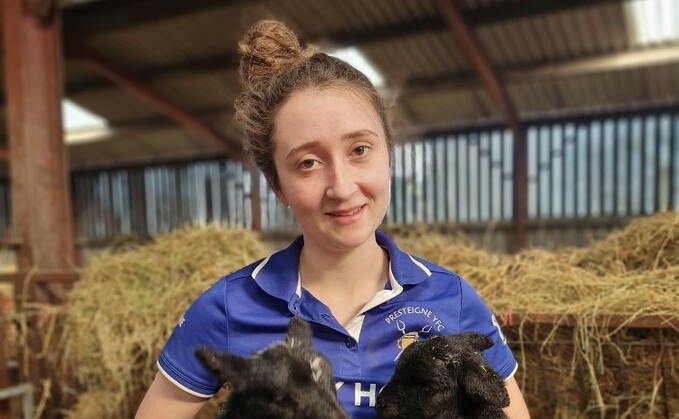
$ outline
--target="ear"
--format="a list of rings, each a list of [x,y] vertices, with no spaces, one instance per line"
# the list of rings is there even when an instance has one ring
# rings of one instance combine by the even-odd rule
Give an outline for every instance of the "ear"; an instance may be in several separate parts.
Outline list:
[[[473,349],[474,350],[480,352],[485,350],[493,346],[493,342],[486,336],[482,334],[474,332],[467,332],[459,334],[450,336],[451,342],[455,341],[460,342],[457,345],[461,344]]]
[[[242,357],[232,355],[217,351],[207,347],[203,346],[196,349],[195,354],[199,361],[216,377],[222,382],[228,382],[236,387],[242,380],[248,376],[249,366],[248,360]]]
[[[309,324],[304,320],[296,316],[295,316],[289,321],[287,333],[286,342],[290,348],[298,349],[299,348],[309,348],[311,345],[311,330]]]

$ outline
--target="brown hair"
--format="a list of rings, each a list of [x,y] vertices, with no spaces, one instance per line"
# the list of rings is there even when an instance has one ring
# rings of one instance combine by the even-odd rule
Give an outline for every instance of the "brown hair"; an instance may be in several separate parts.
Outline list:
[[[318,51],[313,47],[302,47],[294,33],[284,24],[278,21],[262,20],[253,25],[239,43],[241,58],[239,72],[242,91],[235,103],[235,119],[244,132],[245,149],[253,162],[266,176],[272,187],[277,191],[279,186],[278,178],[273,160],[273,142],[274,122],[277,112],[291,94],[297,91],[308,88],[343,87],[351,89],[368,100],[381,120],[389,152],[393,146],[390,122],[384,102],[375,88],[365,75],[345,62]]]

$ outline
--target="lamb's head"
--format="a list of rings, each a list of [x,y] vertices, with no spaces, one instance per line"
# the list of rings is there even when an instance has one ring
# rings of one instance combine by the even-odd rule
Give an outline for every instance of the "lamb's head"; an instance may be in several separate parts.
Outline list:
[[[251,418],[255,417],[265,419],[269,418],[346,419],[347,415],[342,409],[337,399],[330,361],[311,348],[311,333],[309,325],[302,319],[295,317],[289,323],[285,342],[278,342],[248,358],[227,354],[204,347],[196,349],[196,357],[222,382],[228,383],[232,389],[221,418],[230,419]]]
[[[486,364],[481,351],[492,347],[492,342],[486,336],[476,333],[463,333],[458,335],[433,336],[424,341],[415,343],[407,347],[401,355],[392,377],[382,390],[377,399],[377,414],[380,419],[394,419],[418,417],[436,419],[485,418],[507,418],[502,409],[510,403],[504,382],[492,368]]]

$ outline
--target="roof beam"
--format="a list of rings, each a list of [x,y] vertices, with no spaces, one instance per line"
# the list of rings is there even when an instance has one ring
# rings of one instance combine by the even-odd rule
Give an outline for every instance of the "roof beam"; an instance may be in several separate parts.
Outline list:
[[[436,3],[453,37],[457,42],[461,50],[474,69],[477,76],[482,82],[488,92],[513,132],[521,132],[521,126],[519,119],[512,103],[502,83],[492,67],[473,34],[456,7],[451,0],[437,0]]]
[[[146,82],[156,79],[198,73],[207,73],[221,71],[231,68],[235,70],[239,64],[239,55],[235,54],[220,54],[219,56],[207,57],[203,59],[178,63],[173,65],[146,69],[139,72],[135,73],[135,77],[140,80]],[[103,88],[108,87],[109,84],[100,80],[81,82],[67,86],[67,94],[70,95]]]
[[[112,30],[126,28],[158,19],[170,18],[180,14],[205,10],[230,4],[241,3],[245,0],[233,0],[229,3],[216,0],[119,0],[113,4],[109,2],[94,2],[66,9],[64,13],[66,40],[78,39]],[[511,3],[464,13],[463,17],[468,26],[475,27],[515,19],[610,3],[622,3],[626,0],[528,0],[519,7]],[[309,42],[320,42],[325,40],[334,45],[354,45],[358,46],[387,41],[395,38],[406,37],[447,30],[447,24],[441,16],[361,32],[340,32]],[[149,80],[158,77],[168,77],[190,72],[208,72],[222,70],[229,68],[237,68],[239,59],[236,53],[190,61],[162,67],[150,67],[134,75],[141,80]],[[68,85],[66,94],[76,94],[89,90],[95,90],[106,87],[106,82],[92,81]],[[105,20],[97,19],[96,15],[105,13]],[[68,41],[66,47],[66,55],[71,55]]]
[[[486,89],[504,117],[513,135],[514,167],[514,205],[515,245],[516,249],[524,248],[527,243],[526,233],[527,215],[526,183],[527,179],[526,148],[524,130],[519,120],[517,113],[511,100],[499,78],[491,66],[474,35],[471,29],[467,24],[452,0],[437,0],[436,4],[444,19],[453,37],[483,83]]]
[[[565,61],[559,63],[518,69],[497,75],[505,84],[512,83],[571,77],[586,74],[624,70],[626,69],[679,63],[679,46],[662,46],[649,49],[608,54],[585,58]],[[407,82],[399,89],[399,98],[408,98],[422,94],[452,90],[481,88],[482,84],[476,76],[472,74],[420,79],[415,79]],[[196,72],[223,70],[224,66],[236,58],[229,56],[205,60],[191,64],[186,63],[173,66],[162,72],[163,77],[169,77],[173,74],[181,74],[192,70]],[[72,96],[94,90],[112,88],[111,83],[97,80],[73,85],[67,89],[67,95]],[[146,80],[152,79],[153,71],[144,71],[139,79]],[[0,149],[0,159],[2,159],[2,154]]]
[[[118,0],[114,1],[99,1],[68,7],[63,10],[64,29],[66,37],[74,36],[80,39],[121,29],[142,25],[154,21],[168,19],[187,14],[203,12],[229,5],[250,4],[256,1],[263,2],[268,0]],[[522,18],[609,3],[622,3],[629,0],[529,0],[521,2],[520,7],[511,2],[476,10],[463,11],[465,20],[470,26],[474,26]],[[446,29],[446,23],[439,17],[433,17],[421,21],[405,23],[368,32],[349,32],[330,35],[329,39],[339,44],[357,44],[380,41],[397,36],[406,36]]]
[[[510,2],[491,7],[476,10],[460,11],[467,25],[474,28],[486,25],[542,15],[546,15],[563,11],[600,5],[610,3],[623,3],[628,0],[531,0],[522,2],[520,6]],[[330,42],[340,45],[352,45],[357,46],[386,41],[395,38],[415,36],[434,32],[447,30],[447,25],[442,16],[431,16],[422,20],[400,23],[393,26],[381,27],[375,30],[342,32],[331,34],[326,37]]]
[[[66,144],[71,145],[110,140],[124,136],[129,136],[162,130],[173,129],[179,130],[183,128],[183,125],[178,125],[165,117],[159,116],[145,119],[114,123],[109,123],[106,130],[87,132],[88,131],[72,133],[72,142],[67,141]],[[194,116],[203,120],[215,117],[230,117],[230,114],[225,114],[223,107],[210,107],[206,108],[190,110]]]
[[[175,122],[195,132],[208,141],[221,147],[231,157],[237,160],[242,160],[242,148],[239,142],[223,137],[206,123],[178,105],[172,102],[161,94],[133,76],[117,68],[103,57],[83,44],[75,45],[79,58],[88,62],[98,72],[103,76],[113,82],[124,90],[146,103]]]
[[[612,3],[622,4],[631,0],[529,0],[518,3],[512,2],[504,2],[496,6],[484,8],[464,13],[465,20],[471,26],[475,26],[505,21],[509,21],[541,15],[544,15]]]
[[[547,78],[557,78],[596,73],[662,65],[679,62],[679,45],[672,45],[619,53],[601,55],[550,65],[546,65],[507,73],[507,80],[514,81],[531,80]]]
[[[192,13],[203,12],[233,4],[252,3],[252,1],[244,0],[118,0],[114,1],[96,1],[63,8],[63,25],[65,37],[74,37],[78,39],[84,39],[93,36],[122,29],[126,29],[156,21],[165,20]]]
[[[669,64],[679,62],[679,45],[655,47],[648,49],[621,52],[571,60],[552,64],[517,69],[498,75],[503,82],[524,82],[542,79],[554,79],[601,72],[605,72]],[[154,79],[154,74],[158,77],[170,77],[191,72],[196,73],[218,71],[231,67],[236,68],[238,57],[234,54],[174,65],[153,70],[145,70],[136,76],[143,81]],[[478,79],[472,75],[463,75],[459,76],[445,76],[437,78],[416,79],[408,81],[401,89],[400,96],[407,96],[436,91],[470,88],[475,88],[480,86]],[[70,85],[67,90],[67,95],[75,95],[89,91],[108,88],[111,84],[97,80]]]
[[[664,65],[674,63],[679,63],[679,46],[663,46],[649,49],[608,54],[585,58],[566,61],[558,63],[513,70],[497,76],[506,84],[512,83],[564,78],[587,74],[610,72],[628,69]],[[482,86],[478,78],[472,75],[456,75],[436,78],[416,79],[406,82],[400,92],[400,97],[407,97],[434,92],[450,90],[477,88]]]

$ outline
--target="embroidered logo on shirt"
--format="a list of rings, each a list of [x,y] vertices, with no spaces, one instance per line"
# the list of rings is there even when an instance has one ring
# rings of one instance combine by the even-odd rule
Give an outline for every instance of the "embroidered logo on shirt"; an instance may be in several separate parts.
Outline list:
[[[400,350],[396,357],[394,360],[395,362],[400,356],[406,348],[415,342],[421,340],[420,333],[428,333],[433,326],[431,324],[425,325],[422,329],[418,331],[414,331],[406,332],[406,325],[403,321],[399,320],[397,322],[397,327],[403,335],[397,341],[397,346]]]
[[[431,310],[427,308],[418,306],[406,306],[392,312],[384,319],[387,324],[394,324],[401,334],[395,343],[399,351],[394,361],[397,361],[400,356],[407,347],[413,343],[424,339],[424,335],[432,331],[440,333],[446,328],[440,317]],[[414,323],[422,325],[422,317],[426,318],[427,324],[421,327],[408,326],[407,321],[412,325]]]

